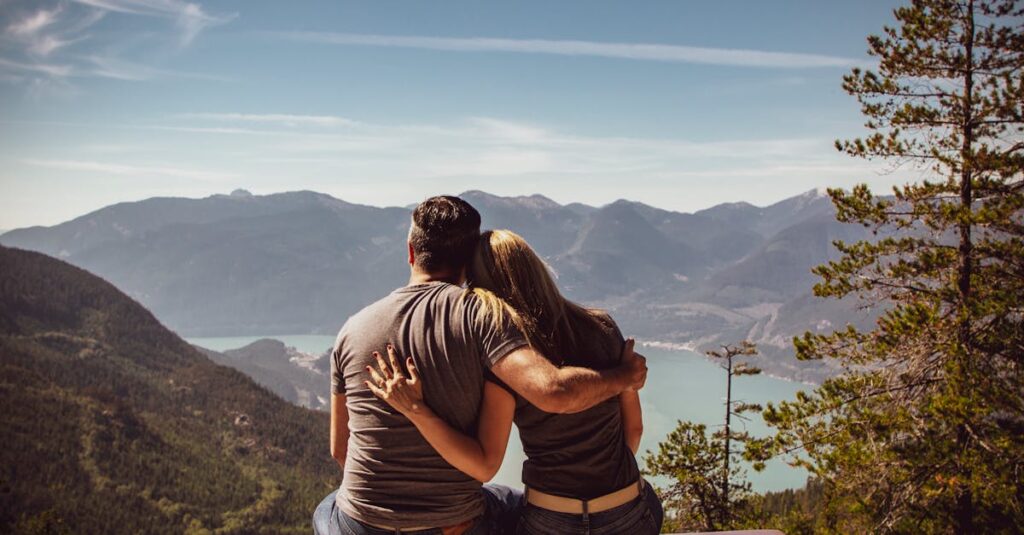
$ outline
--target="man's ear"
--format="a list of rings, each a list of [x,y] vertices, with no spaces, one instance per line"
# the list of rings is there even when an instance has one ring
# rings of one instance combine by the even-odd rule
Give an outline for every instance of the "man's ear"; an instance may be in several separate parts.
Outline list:
[[[407,242],[408,250],[408,264],[412,267],[415,263],[415,255],[413,247],[411,243],[412,242]]]

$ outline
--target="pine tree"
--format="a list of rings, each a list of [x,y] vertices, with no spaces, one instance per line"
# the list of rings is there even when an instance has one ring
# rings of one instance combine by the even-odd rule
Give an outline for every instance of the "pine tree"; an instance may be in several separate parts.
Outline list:
[[[900,26],[868,39],[870,54],[878,59],[877,72],[854,69],[842,86],[860,101],[870,136],[836,143],[838,149],[858,158],[879,159],[915,169],[924,179],[894,189],[892,197],[876,197],[865,184],[848,191],[829,190],[840,221],[862,224],[874,231],[875,239],[851,244],[835,242],[843,257],[816,269],[815,295],[838,298],[853,295],[885,309],[873,331],[850,328],[828,335],[808,333],[794,341],[799,359],[837,358],[845,371],[810,394],[765,410],[766,421],[778,428],[774,450],[794,453],[794,460],[825,481],[836,529],[901,532],[1015,532],[1024,522],[1024,225],[1024,31],[1024,10],[1013,0],[915,0],[894,12]]]
[[[731,481],[730,460],[737,452],[732,449],[732,440],[744,443],[751,439],[747,431],[737,432],[732,425],[733,416],[747,421],[745,413],[762,410],[761,406],[733,399],[732,386],[734,377],[760,374],[761,370],[744,362],[733,362],[736,357],[757,355],[756,345],[748,341],[744,341],[738,346],[723,346],[721,351],[708,351],[707,355],[722,362],[721,367],[726,373],[725,419],[723,429],[715,434],[715,438],[722,441],[722,448],[724,452],[721,480],[721,500],[720,521],[722,526],[729,526],[732,511],[730,495],[731,486],[735,485]],[[739,490],[748,490],[748,485]]]
[[[648,453],[645,458],[646,474],[669,477],[673,482],[661,494],[674,516],[673,522],[676,528],[714,531],[742,525],[742,514],[751,495],[751,486],[741,465],[731,462],[740,452],[733,449],[733,442],[746,443],[752,440],[747,431],[737,431],[732,423],[733,418],[747,420],[746,413],[761,410],[761,406],[733,399],[732,384],[734,377],[760,374],[761,370],[744,362],[735,362],[736,357],[756,356],[756,345],[744,340],[739,346],[726,345],[719,351],[708,351],[708,356],[721,361],[721,368],[726,371],[726,386],[724,426],[708,436],[706,425],[689,422],[679,422],[676,429],[661,443],[657,454]],[[754,469],[761,469],[763,464],[756,461]]]

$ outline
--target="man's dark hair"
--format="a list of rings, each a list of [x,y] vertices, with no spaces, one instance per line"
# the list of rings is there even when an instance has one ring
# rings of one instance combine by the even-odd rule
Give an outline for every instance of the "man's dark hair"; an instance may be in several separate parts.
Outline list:
[[[420,203],[414,210],[412,216],[412,226],[409,237],[415,257],[415,264],[426,272],[438,272],[444,270],[460,271],[469,261],[480,236],[481,217],[477,210],[464,200],[453,196],[434,196]]]

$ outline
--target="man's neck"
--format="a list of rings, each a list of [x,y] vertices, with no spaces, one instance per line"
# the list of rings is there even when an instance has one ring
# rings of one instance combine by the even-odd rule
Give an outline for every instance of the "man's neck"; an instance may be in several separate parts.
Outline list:
[[[424,271],[416,267],[412,267],[409,283],[410,286],[420,284],[424,284],[432,282],[445,282],[456,285],[460,283],[459,277],[447,271],[443,272],[438,272],[432,273]]]

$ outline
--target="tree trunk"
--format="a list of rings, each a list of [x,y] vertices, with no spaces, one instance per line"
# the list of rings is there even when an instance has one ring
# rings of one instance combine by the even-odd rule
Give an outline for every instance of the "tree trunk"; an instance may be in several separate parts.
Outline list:
[[[959,247],[958,284],[960,307],[958,322],[958,338],[961,362],[959,380],[962,388],[970,388],[972,348],[971,321],[971,285],[973,246],[971,232],[972,222],[969,216],[973,210],[973,155],[973,72],[975,67],[973,59],[974,35],[974,0],[968,0],[963,36],[965,53],[962,136],[960,190],[960,201],[962,209],[966,212],[959,224]],[[959,470],[965,487],[958,489],[954,514],[954,529],[961,534],[974,534],[974,514],[973,497],[970,488],[971,470],[962,461],[971,445],[970,435],[967,428],[967,421],[957,425],[957,450]]]
[[[729,499],[729,470],[731,453],[730,448],[731,431],[730,427],[731,413],[731,383],[733,378],[732,369],[732,356],[727,354],[727,383],[725,423],[724,460],[722,480],[722,519],[721,523],[723,528],[728,527],[728,520],[731,513]]]

